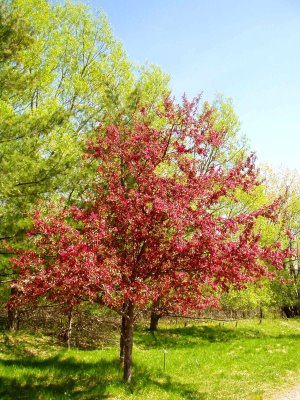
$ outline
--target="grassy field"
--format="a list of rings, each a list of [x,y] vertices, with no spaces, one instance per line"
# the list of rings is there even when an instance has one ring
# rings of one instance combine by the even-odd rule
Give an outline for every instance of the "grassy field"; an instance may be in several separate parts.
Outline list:
[[[225,326],[214,323],[192,325],[185,327],[181,324],[161,324],[160,331],[154,336],[142,327],[138,327],[135,337],[134,354],[134,378],[131,386],[123,385],[119,368],[117,347],[104,347],[100,350],[66,350],[60,347],[49,337],[27,334],[23,332],[12,334],[1,333],[0,352],[0,399],[41,400],[76,399],[80,400],[97,399],[189,399],[214,400],[271,399],[273,394],[296,381],[300,370],[300,319],[289,321],[285,320],[265,321],[261,324],[256,321],[247,321],[239,322],[238,326],[228,322]],[[164,354],[166,350],[166,365],[164,371]]]

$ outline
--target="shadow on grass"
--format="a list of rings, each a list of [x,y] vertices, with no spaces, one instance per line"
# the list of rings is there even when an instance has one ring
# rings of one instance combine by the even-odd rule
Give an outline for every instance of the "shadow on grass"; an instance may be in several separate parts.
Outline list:
[[[100,360],[96,362],[80,362],[73,357],[61,358],[61,354],[45,359],[39,359],[32,357],[25,357],[18,359],[1,360],[0,365],[6,373],[0,379],[0,400],[44,400],[49,399],[54,400],[67,399],[90,400],[116,398],[121,395],[123,397],[135,395],[139,398],[143,398],[143,394],[156,390],[170,393],[181,399],[193,399],[204,400],[208,397],[206,393],[200,393],[191,386],[173,381],[171,377],[147,370],[139,365],[135,365],[134,379],[130,385],[123,384],[122,375],[120,370],[118,360]]]
[[[300,334],[280,334],[276,335],[266,334],[259,330],[246,328],[232,328],[216,325],[218,326],[192,326],[186,327],[161,329],[156,333],[152,333],[146,330],[137,332],[135,339],[135,344],[145,349],[156,348],[188,348],[204,346],[208,343],[230,343],[230,342],[264,338],[280,340],[281,339],[300,339]]]
[[[110,381],[111,374],[115,372],[116,368],[115,362],[100,361],[94,364],[80,363],[72,361],[72,359],[62,360],[57,356],[42,360],[35,360],[30,358],[18,360],[5,360],[0,363],[9,369],[7,371],[13,371],[15,376],[10,377],[8,376],[0,378],[0,398],[4,400],[13,399],[28,399],[33,400],[50,399],[65,399],[69,398],[80,399],[95,399],[108,398],[109,396],[106,392],[106,388]],[[95,369],[99,370],[99,376],[96,375]]]

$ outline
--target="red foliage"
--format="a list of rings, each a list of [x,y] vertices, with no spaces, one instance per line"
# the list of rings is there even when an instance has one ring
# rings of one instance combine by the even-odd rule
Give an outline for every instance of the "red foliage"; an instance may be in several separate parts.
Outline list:
[[[239,188],[248,191],[257,184],[254,155],[226,167],[219,165],[215,155],[222,146],[224,132],[215,132],[208,112],[198,114],[196,101],[190,103],[185,98],[182,106],[175,106],[168,98],[160,115],[162,128],[156,129],[147,122],[147,110],[144,108],[118,126],[100,127],[97,142],[88,144],[88,156],[98,160],[98,175],[93,193],[83,208],[50,209],[46,215],[36,212],[34,216],[34,231],[29,235],[34,244],[33,249],[22,253],[12,261],[19,272],[19,280],[15,283],[18,293],[13,302],[31,301],[40,297],[74,305],[86,299],[99,300],[120,312],[125,302],[140,307],[145,307],[165,296],[183,312],[191,306],[200,308],[212,303],[214,292],[225,289],[231,284],[241,287],[247,282],[270,274],[269,267],[281,268],[285,255],[278,244],[262,247],[253,229],[256,220],[261,214],[271,219],[276,215],[277,202],[252,213],[234,216],[222,215],[216,209],[224,196],[235,199],[235,190]]]

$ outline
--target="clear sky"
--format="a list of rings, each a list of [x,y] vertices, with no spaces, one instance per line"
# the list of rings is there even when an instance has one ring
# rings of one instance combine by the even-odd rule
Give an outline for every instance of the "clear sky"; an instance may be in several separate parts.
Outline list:
[[[221,93],[226,97],[231,97],[242,124],[242,131],[250,140],[250,146],[257,153],[259,162],[266,162],[276,167],[283,166],[300,171],[300,0],[150,0],[81,0],[94,8],[103,9],[112,25],[115,36],[122,41],[131,61],[139,63],[147,62],[156,64],[171,75],[171,86],[176,97],[186,92],[190,97],[202,92],[204,99],[213,100],[216,94]]]

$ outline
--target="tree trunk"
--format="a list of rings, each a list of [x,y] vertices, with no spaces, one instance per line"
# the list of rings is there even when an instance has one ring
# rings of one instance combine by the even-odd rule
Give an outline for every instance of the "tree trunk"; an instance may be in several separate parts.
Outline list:
[[[149,328],[151,332],[157,331],[158,327],[158,323],[161,316],[161,315],[156,312],[156,311],[152,309],[151,313],[150,322],[150,326]]]
[[[73,323],[72,316],[72,311],[71,309],[68,313],[68,325],[65,336],[65,340],[67,345],[67,348],[69,349],[71,348],[71,344],[72,326],[72,321]]]
[[[8,330],[11,331],[17,331],[18,329],[18,310],[14,308],[10,307],[8,309]]]
[[[126,316],[122,315],[121,324],[120,342],[120,364],[121,368],[124,368],[124,348],[125,340],[124,342],[125,334],[126,320]]]
[[[9,304],[7,312],[8,320],[8,328],[10,331],[14,331],[18,330],[18,310],[10,305]],[[10,291],[10,296],[16,295],[17,293],[17,289],[13,287],[12,287]]]
[[[132,357],[133,337],[134,315],[134,305],[130,302],[128,302],[124,317],[125,317],[124,338],[123,336],[124,344],[124,365],[123,380],[128,383],[132,382],[131,381],[132,375]]]
[[[263,315],[263,310],[261,306],[259,309],[260,320],[259,318],[260,323],[262,323]]]
[[[299,316],[300,316],[300,307],[296,306],[286,306],[282,307],[282,309],[285,314],[287,318],[293,318]]]

